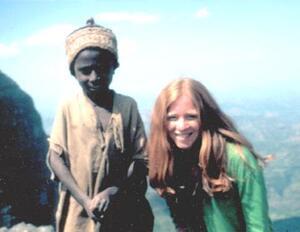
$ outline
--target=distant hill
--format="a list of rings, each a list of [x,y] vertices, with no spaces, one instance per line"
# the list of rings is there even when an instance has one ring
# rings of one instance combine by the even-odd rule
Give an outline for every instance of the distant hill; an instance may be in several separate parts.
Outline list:
[[[285,219],[277,220],[273,222],[274,232],[299,232],[300,230],[300,217],[292,217],[294,218],[289,218]]]
[[[225,103],[223,108],[234,120],[239,129],[244,133],[253,144],[257,152],[263,156],[269,154],[273,154],[275,159],[268,164],[264,171],[267,186],[270,209],[270,215],[273,220],[296,217],[300,216],[300,154],[300,103],[299,99],[288,98],[284,99],[266,99],[258,101],[238,102]]]

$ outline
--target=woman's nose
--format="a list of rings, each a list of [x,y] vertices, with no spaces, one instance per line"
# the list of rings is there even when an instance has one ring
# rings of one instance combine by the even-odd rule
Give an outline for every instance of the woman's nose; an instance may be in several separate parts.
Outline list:
[[[180,118],[177,122],[177,128],[181,130],[185,129],[187,126],[188,125],[185,119],[184,118]]]

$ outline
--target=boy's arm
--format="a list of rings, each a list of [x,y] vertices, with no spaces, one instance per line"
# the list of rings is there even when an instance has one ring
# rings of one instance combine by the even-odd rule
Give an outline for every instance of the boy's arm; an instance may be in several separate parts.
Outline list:
[[[145,151],[146,144],[146,140],[147,140],[143,122],[139,112],[135,103],[132,112],[132,118],[131,139],[132,151],[131,149],[132,155],[132,161],[128,169],[127,174],[127,178],[122,185],[121,189],[123,189],[137,196],[142,196],[145,194],[147,187],[147,179],[146,177],[148,173],[148,167],[147,169],[148,162],[148,158]]]
[[[94,210],[91,199],[79,188],[75,180],[65,163],[61,155],[60,155],[56,152],[50,148],[49,153],[49,159],[48,161],[50,166],[52,170],[56,176],[65,187],[69,190],[71,194],[80,205],[83,206],[87,213],[91,218],[94,218],[93,210]]]

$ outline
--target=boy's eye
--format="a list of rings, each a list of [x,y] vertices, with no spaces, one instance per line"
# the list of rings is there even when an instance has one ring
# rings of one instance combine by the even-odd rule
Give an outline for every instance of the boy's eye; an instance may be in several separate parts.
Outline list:
[[[88,67],[85,67],[80,70],[82,74],[87,75],[89,75],[91,73],[92,69]]]
[[[109,72],[111,70],[112,64],[108,63],[109,64],[104,64],[95,66],[94,68],[96,72],[100,74],[100,73],[104,74]]]

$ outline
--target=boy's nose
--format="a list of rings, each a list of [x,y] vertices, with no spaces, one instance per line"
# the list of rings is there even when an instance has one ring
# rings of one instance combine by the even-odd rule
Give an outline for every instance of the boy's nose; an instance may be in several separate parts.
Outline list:
[[[100,75],[98,75],[98,74],[95,70],[92,70],[91,74],[90,72],[90,81],[95,81],[99,79],[100,79]]]

